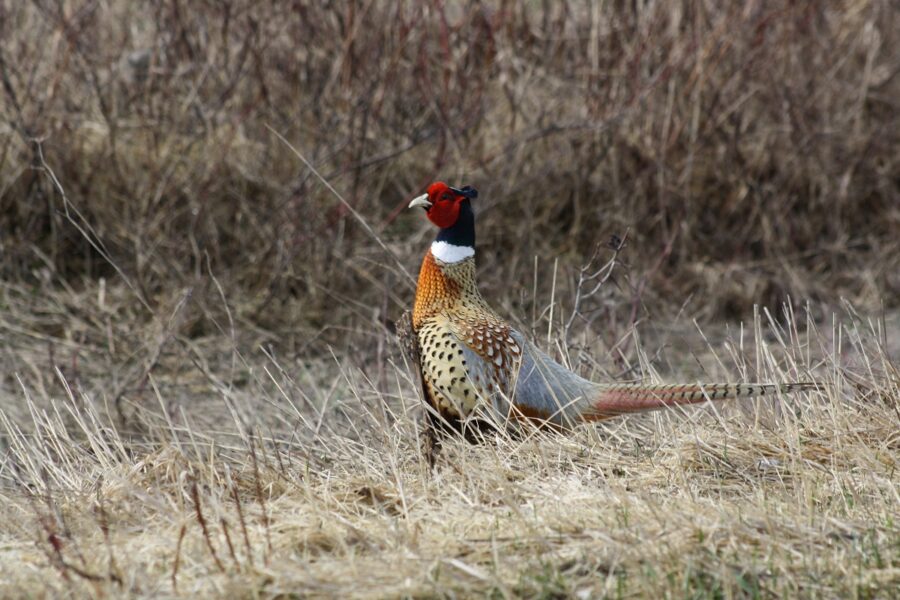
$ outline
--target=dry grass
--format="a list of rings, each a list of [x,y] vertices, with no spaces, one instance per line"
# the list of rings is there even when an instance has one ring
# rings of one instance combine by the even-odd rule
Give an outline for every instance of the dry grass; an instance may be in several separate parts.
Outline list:
[[[583,3],[389,2],[304,3],[0,0],[0,415],[0,596],[411,596],[888,597],[900,583],[898,330],[900,195],[900,15],[889,0],[784,3],[634,2]],[[821,381],[824,391],[765,402],[734,403],[616,420],[566,436],[499,437],[480,447],[449,440],[431,472],[420,452],[418,392],[395,342],[393,324],[413,297],[404,270],[413,273],[431,233],[418,216],[401,213],[411,194],[436,177],[479,186],[479,272],[491,304],[561,360],[596,380]],[[297,147],[347,200],[340,203],[277,137]],[[612,234],[628,237],[619,253],[604,246]]]
[[[315,353],[281,358],[235,337],[173,338],[157,354],[157,363],[139,378],[116,370],[103,374],[102,347],[38,339],[36,320],[78,322],[41,293],[38,306],[22,311],[21,291],[5,287],[3,328],[12,341],[3,360],[16,366],[14,380],[4,381],[0,470],[0,573],[5,595],[156,596],[187,595],[390,597],[494,596],[857,597],[887,597],[900,581],[900,535],[898,494],[900,378],[884,344],[897,342],[896,324],[871,323],[849,312],[832,330],[818,331],[811,319],[799,323],[789,312],[778,322],[761,317],[746,339],[725,332],[704,345],[699,335],[681,330],[679,347],[651,358],[635,343],[635,372],[651,379],[660,368],[668,379],[818,380],[829,387],[823,392],[765,402],[734,403],[617,420],[567,436],[538,434],[518,440],[500,436],[481,447],[448,440],[432,472],[420,452],[418,391],[390,338],[383,358],[324,358]],[[672,353],[692,353],[698,364],[670,371],[665,366]],[[108,294],[107,310],[114,313],[129,299]],[[132,383],[124,398],[113,397],[121,380]]]

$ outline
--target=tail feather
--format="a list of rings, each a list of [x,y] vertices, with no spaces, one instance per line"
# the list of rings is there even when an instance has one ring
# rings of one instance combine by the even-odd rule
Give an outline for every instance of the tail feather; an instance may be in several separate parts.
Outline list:
[[[818,388],[816,383],[757,384],[718,384],[681,384],[659,385],[628,384],[610,385],[601,387],[599,395],[588,403],[581,415],[582,419],[588,421],[600,420],[630,413],[649,411],[675,406],[701,403],[710,400],[736,399],[788,393]]]

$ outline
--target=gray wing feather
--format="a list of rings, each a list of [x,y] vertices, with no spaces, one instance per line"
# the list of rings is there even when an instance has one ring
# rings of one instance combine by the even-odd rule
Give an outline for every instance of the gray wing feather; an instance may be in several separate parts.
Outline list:
[[[515,383],[513,403],[541,414],[547,414],[552,422],[568,426],[574,425],[585,406],[598,392],[598,385],[581,377],[559,364],[516,331],[512,331],[512,336],[523,350],[520,368]]]

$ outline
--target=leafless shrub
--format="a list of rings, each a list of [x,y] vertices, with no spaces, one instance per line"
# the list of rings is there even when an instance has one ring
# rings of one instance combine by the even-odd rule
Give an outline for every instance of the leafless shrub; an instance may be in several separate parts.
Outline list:
[[[753,302],[778,303],[786,295],[829,302],[837,292],[866,307],[900,295],[897,203],[900,145],[897,14],[888,0],[711,5],[697,0],[638,4],[514,3],[271,3],[265,6],[243,0],[211,3],[41,2],[2,3],[0,182],[3,275],[28,281],[44,268],[69,281],[113,275],[108,264],[62,214],[61,200],[38,165],[36,140],[102,244],[155,307],[165,304],[168,290],[192,288],[199,307],[181,327],[191,336],[210,328],[204,312],[220,313],[209,275],[216,272],[235,303],[236,316],[267,326],[324,324],[335,299],[354,298],[395,318],[400,312],[391,293],[404,279],[342,206],[272,134],[269,126],[295,144],[397,253],[414,267],[420,247],[415,216],[398,218],[408,197],[436,177],[473,183],[482,189],[482,264],[493,293],[500,293],[531,272],[533,256],[562,256],[564,268],[575,267],[597,242],[630,230],[635,291],[645,306],[658,308],[690,295],[706,315],[745,314]],[[335,342],[340,332],[326,332],[322,341]]]

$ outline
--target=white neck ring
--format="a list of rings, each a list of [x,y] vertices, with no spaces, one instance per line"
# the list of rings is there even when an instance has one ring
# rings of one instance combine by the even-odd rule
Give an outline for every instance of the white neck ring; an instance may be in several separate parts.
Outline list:
[[[456,246],[443,241],[434,241],[431,246],[431,252],[436,259],[446,264],[450,264],[462,261],[470,257],[474,256],[475,252],[474,248],[469,246]]]

